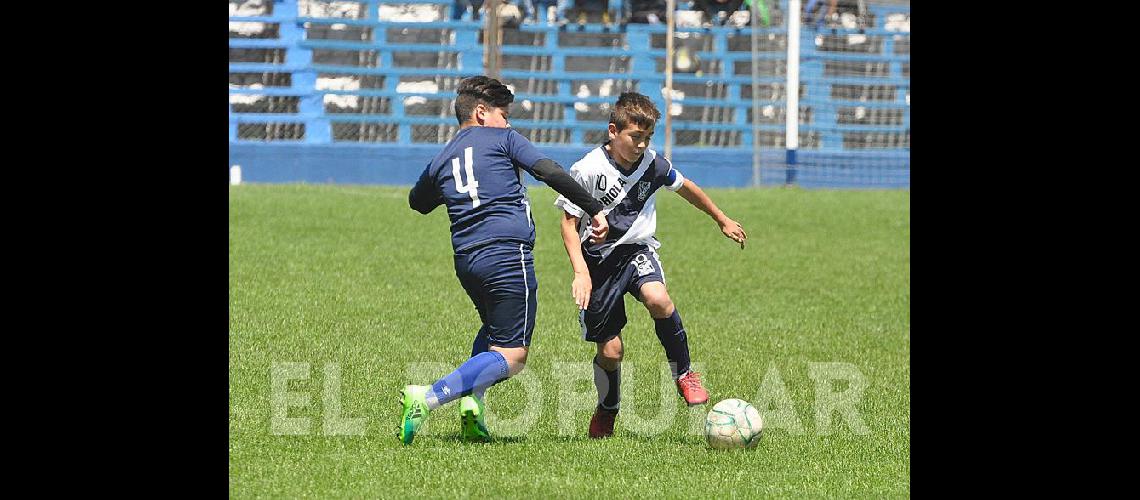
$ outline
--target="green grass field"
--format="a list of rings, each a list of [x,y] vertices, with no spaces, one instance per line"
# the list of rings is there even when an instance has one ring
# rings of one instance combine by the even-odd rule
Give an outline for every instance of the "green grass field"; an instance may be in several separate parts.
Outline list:
[[[590,363],[594,345],[583,342],[570,292],[571,271],[559,235],[553,190],[543,187],[530,189],[538,234],[535,251],[539,309],[527,371],[487,392],[488,424],[499,440],[484,445],[459,442],[458,403],[433,411],[428,427],[409,448],[397,443],[397,391],[407,383],[429,384],[467,359],[479,317],[454,276],[446,210],[422,216],[407,207],[407,188],[321,185],[241,185],[230,190],[229,471],[231,496],[346,497],[509,497],[910,496],[910,192],[902,191],[707,190],[724,212],[744,225],[750,240],[745,250],[722,236],[713,222],[678,196],[664,191],[658,195],[658,236],[669,289],[688,330],[692,356],[712,396],[707,407],[685,408],[662,372],[666,362],[646,310],[628,295],[623,401],[615,438],[598,442],[585,437],[594,399]],[[737,397],[757,404],[767,426],[756,450],[709,450],[697,430],[711,402]],[[861,397],[843,409],[827,407],[835,393],[853,394],[860,389]]]

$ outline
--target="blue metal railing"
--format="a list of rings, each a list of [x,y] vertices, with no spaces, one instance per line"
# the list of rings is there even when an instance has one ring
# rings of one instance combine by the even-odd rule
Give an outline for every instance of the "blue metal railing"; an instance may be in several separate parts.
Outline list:
[[[230,141],[241,142],[235,124],[266,123],[305,123],[304,144],[333,144],[330,129],[334,123],[387,123],[400,127],[395,144],[406,145],[412,143],[412,125],[455,125],[454,118],[405,115],[405,98],[454,99],[454,92],[412,92],[399,90],[400,76],[457,77],[483,74],[483,46],[478,43],[481,21],[388,22],[375,19],[381,0],[366,0],[369,19],[298,17],[296,2],[278,1],[271,16],[231,17],[230,22],[258,22],[279,24],[279,39],[230,39],[232,49],[282,49],[285,53],[284,63],[229,63],[230,73],[290,73],[292,82],[289,87],[231,88],[230,95],[254,95],[298,98],[297,113],[243,113],[230,111]],[[811,111],[812,121],[801,124],[801,133],[819,133],[820,142],[814,145],[821,150],[845,151],[844,133],[889,133],[909,135],[909,78],[902,75],[902,64],[909,64],[909,54],[894,54],[894,37],[910,35],[882,28],[887,13],[910,11],[908,6],[871,6],[878,19],[877,27],[859,30],[805,28],[802,35],[801,84],[805,89],[800,106]],[[665,49],[651,47],[651,36],[666,34],[665,25],[564,25],[523,24],[519,31],[545,34],[545,43],[539,46],[503,45],[503,56],[550,56],[550,71],[501,69],[502,78],[556,81],[557,95],[516,93],[516,102],[555,103],[563,106],[562,120],[511,120],[516,127],[572,130],[572,142],[580,144],[585,132],[605,130],[605,123],[575,119],[574,104],[596,105],[613,102],[616,96],[576,97],[570,87],[570,82],[612,80],[635,82],[664,111],[664,97],[651,88],[664,85],[665,75],[655,69],[658,59],[665,58]],[[674,74],[675,84],[725,84],[726,98],[689,97],[679,101],[682,105],[732,108],[731,119],[728,123],[673,119],[673,129],[740,132],[739,147],[748,150],[752,144],[751,124],[745,118],[754,103],[741,97],[741,90],[753,84],[750,75],[737,75],[734,63],[752,60],[750,51],[727,51],[729,37],[750,37],[750,28],[714,27],[710,28],[677,28],[678,32],[713,37],[713,49],[693,52],[702,61],[721,61],[720,71],[707,74]],[[391,104],[387,114],[332,113],[324,110],[325,95],[346,95],[387,98]],[[386,76],[384,88],[351,90],[316,89],[317,74]],[[311,40],[306,38],[306,26],[334,24],[371,28],[373,41]],[[386,30],[407,28],[453,30],[453,44],[387,43]],[[379,67],[345,66],[313,63],[312,52],[318,50],[375,51]],[[816,48],[816,36],[842,36],[863,35],[880,47],[881,53],[827,52]],[[559,47],[562,33],[623,33],[626,45],[621,48],[583,47]],[[393,54],[418,52],[454,54],[456,68],[393,67]],[[840,108],[901,111],[901,122],[891,125],[838,123]],[[626,72],[566,71],[566,60],[571,57],[629,57]],[[888,76],[827,76],[826,65],[830,63],[888,63]],[[833,86],[877,86],[893,88],[893,100],[865,100],[833,98]],[[780,50],[758,53],[757,60],[782,62],[786,55]],[[760,36],[787,36],[783,26],[758,29]],[[423,3],[452,6],[452,0],[410,0],[396,3]],[[761,77],[763,85],[784,84],[783,75]],[[783,123],[759,124],[761,131],[783,132]],[[761,106],[783,107],[784,100],[761,100]],[[658,124],[658,138],[663,138],[663,119]]]

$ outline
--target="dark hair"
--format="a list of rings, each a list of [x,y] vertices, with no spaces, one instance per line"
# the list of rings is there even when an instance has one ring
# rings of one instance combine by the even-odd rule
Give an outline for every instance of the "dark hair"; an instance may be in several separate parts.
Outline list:
[[[660,113],[654,104],[647,96],[634,92],[623,92],[611,111],[609,122],[615,124],[619,133],[632,123],[646,129],[652,128],[660,117]]]
[[[514,96],[510,90],[498,80],[484,76],[473,76],[462,80],[456,89],[457,95],[454,107],[457,120],[461,125],[469,118],[478,104],[492,107],[501,108],[508,106],[513,101]]]

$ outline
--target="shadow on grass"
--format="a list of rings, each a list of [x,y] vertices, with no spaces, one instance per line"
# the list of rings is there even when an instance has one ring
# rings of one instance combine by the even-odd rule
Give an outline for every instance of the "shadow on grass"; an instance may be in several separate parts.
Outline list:
[[[627,441],[644,443],[649,445],[666,443],[693,446],[693,445],[704,446],[706,442],[703,435],[680,434],[669,432],[653,435],[640,434],[623,429],[619,429],[612,438],[598,439],[589,438],[584,432],[580,435],[562,435],[552,436],[548,435],[532,436],[495,436],[490,443],[471,442],[463,441],[461,433],[434,434],[424,434],[423,438],[441,443],[468,445],[470,446],[493,445],[544,444],[576,444],[595,443],[602,444],[617,441]]]
[[[672,443],[687,445],[705,445],[705,440],[703,436],[695,435],[664,435],[648,436],[619,431],[613,437],[605,439],[593,439],[584,434],[580,436],[543,436],[536,438],[525,436],[506,436],[494,437],[491,443],[465,442],[459,433],[438,436],[434,438],[442,442],[459,443],[476,446],[480,445],[545,443],[561,444],[584,443],[605,443],[615,441],[636,441],[648,444]]]
[[[607,440],[597,440],[588,438],[586,435],[576,436],[544,436],[537,438],[533,438],[526,436],[495,436],[490,443],[469,442],[462,440],[462,434],[458,433],[444,435],[437,435],[432,438],[438,441],[449,443],[459,443],[476,446],[481,445],[510,444],[543,443],[572,443],[603,442]]]
[[[648,443],[648,444],[659,443],[673,443],[689,445],[705,445],[705,438],[701,435],[694,435],[660,434],[651,436],[647,435],[642,435],[626,431],[624,432],[620,431],[615,434],[617,438]]]
[[[491,442],[487,443],[477,442],[472,442],[464,441],[461,433],[455,433],[453,434],[436,436],[435,439],[443,442],[454,443],[460,443],[474,445],[489,445],[501,443],[524,443],[528,441],[527,436],[513,436],[493,437]]]

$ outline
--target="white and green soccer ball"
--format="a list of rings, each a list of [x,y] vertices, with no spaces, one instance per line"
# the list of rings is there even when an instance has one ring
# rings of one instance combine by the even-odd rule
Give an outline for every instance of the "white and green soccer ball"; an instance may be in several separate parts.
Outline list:
[[[760,439],[763,427],[762,419],[757,409],[748,402],[738,399],[728,399],[718,402],[707,415],[705,425],[705,434],[708,445],[715,449],[753,448],[757,445]]]

